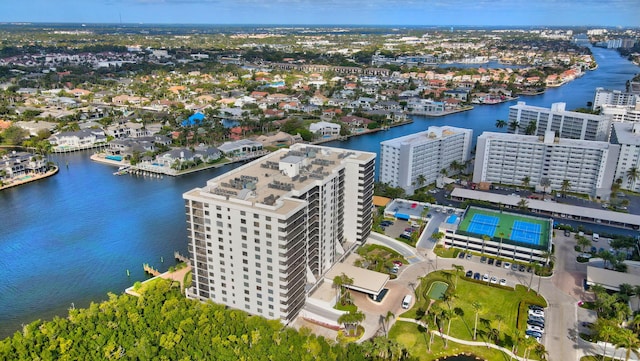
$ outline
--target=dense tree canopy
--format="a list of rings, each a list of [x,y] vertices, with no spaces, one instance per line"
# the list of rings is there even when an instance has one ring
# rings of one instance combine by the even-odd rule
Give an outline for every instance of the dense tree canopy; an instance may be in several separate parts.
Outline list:
[[[109,295],[109,299],[99,304],[93,303],[86,309],[70,309],[68,318],[57,317],[47,322],[37,321],[25,326],[11,337],[0,341],[0,359],[25,360],[90,360],[113,359],[136,360],[377,360],[381,352],[369,341],[367,346],[333,344],[304,330],[299,332],[276,321],[272,321],[237,310],[230,310],[221,305],[188,300],[166,282],[154,282],[141,297]]]

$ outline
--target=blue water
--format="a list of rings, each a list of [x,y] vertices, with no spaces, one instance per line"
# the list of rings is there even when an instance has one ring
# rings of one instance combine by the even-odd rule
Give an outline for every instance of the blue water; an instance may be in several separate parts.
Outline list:
[[[185,213],[182,195],[187,190],[204,185],[207,180],[233,168],[229,166],[174,178],[166,176],[162,179],[112,175],[116,168],[89,161],[89,151],[51,157],[62,166],[58,175],[44,180],[0,192],[0,317],[0,337],[9,335],[25,324],[36,319],[49,319],[56,315],[65,315],[68,307],[85,307],[89,302],[105,299],[108,292],[120,293],[134,282],[146,278],[141,269],[144,262],[163,270],[174,264],[172,253],[176,250],[186,254],[186,236]],[[548,107],[554,102],[565,101],[568,109],[584,106],[593,99],[595,86],[624,90],[624,84],[640,69],[610,50],[593,49],[600,66],[598,70],[560,88],[548,90],[544,95],[524,98],[530,104]],[[431,125],[448,125],[472,128],[476,136],[485,130],[495,131],[495,119],[506,119],[510,103],[493,106],[478,106],[472,111],[439,118],[416,117],[414,123],[369,135],[355,137],[343,142],[333,142],[328,145],[351,149],[378,152],[380,141],[424,130]]]

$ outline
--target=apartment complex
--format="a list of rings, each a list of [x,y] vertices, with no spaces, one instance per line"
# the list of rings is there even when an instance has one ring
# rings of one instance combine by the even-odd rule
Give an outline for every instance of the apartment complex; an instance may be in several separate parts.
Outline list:
[[[381,142],[380,182],[396,187],[401,187],[408,193],[413,193],[415,189],[434,182],[444,169],[449,175],[458,171],[450,166],[455,162],[463,166],[470,158],[471,145],[473,130],[446,126],[440,127],[432,126],[425,131]]]
[[[640,122],[640,101],[634,105],[609,105],[605,104],[601,106],[600,110],[602,115],[608,117],[611,121],[616,122]]]
[[[473,181],[517,185],[522,185],[524,179],[528,179],[530,186],[542,187],[547,179],[550,184],[546,190],[561,190],[564,181],[568,179],[570,186],[568,191],[587,194],[608,199],[620,150],[620,145],[596,141],[588,141],[558,138],[553,131],[547,131],[544,137],[487,132],[478,137]]]
[[[206,185],[184,193],[189,241],[189,252],[193,267],[193,286],[186,291],[189,297],[223,304],[271,319],[279,319],[286,324],[294,319],[304,304],[308,293],[338,259],[349,250],[367,239],[372,225],[372,205],[376,154],[325,147],[296,144],[289,149],[282,149],[208,181]]]
[[[621,90],[610,90],[599,87],[596,90],[594,100],[592,106],[592,110],[598,110],[604,105],[629,106],[634,106],[637,102],[638,95],[633,93],[620,91]]]
[[[612,128],[611,143],[616,144],[620,146],[620,153],[614,177],[615,180],[622,179],[621,187],[624,189],[640,192],[640,176],[636,173],[640,173],[640,123],[614,123]]]
[[[517,134],[525,134],[531,126],[533,131],[528,134],[544,136],[547,131],[553,131],[558,137],[573,139],[601,141],[607,141],[609,136],[610,121],[606,116],[567,111],[565,109],[567,103],[553,103],[551,108],[546,108],[528,105],[524,102],[519,102],[515,105],[510,107],[509,116],[508,120],[510,124],[518,124],[515,128],[509,127],[509,132]]]

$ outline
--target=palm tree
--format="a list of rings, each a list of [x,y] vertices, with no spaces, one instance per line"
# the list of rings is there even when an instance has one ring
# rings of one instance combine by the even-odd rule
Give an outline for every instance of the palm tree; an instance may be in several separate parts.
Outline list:
[[[522,197],[518,203],[518,207],[523,211],[527,211],[528,209],[528,203],[527,199],[523,198]]]
[[[528,176],[524,176],[526,177],[523,177],[521,181],[524,188],[528,188],[530,184],[530,177]]]
[[[562,193],[565,198],[567,193],[571,188],[572,186],[570,180],[568,179],[564,179],[561,184],[561,186],[560,188]]]
[[[357,330],[358,325],[367,317],[363,312],[359,311],[353,311],[353,310],[349,312],[341,315],[337,320],[339,324],[344,324],[346,330],[347,329],[353,327],[353,330]],[[349,334],[350,335],[352,334],[350,329]]]
[[[600,318],[596,324],[595,329],[597,333],[597,338],[605,342],[603,351],[603,355],[602,360],[604,361],[606,354],[606,347],[608,342],[617,334],[618,328],[613,326],[613,324],[608,320]]]
[[[452,264],[452,267],[455,268],[456,275],[455,288],[457,288],[457,285],[459,277],[459,272],[464,270],[464,267],[460,265]]]
[[[416,180],[418,187],[419,188],[423,187],[426,182],[426,177],[422,174],[421,174],[417,176]]]
[[[640,357],[640,339],[636,333],[629,329],[620,329],[618,333],[618,341],[616,344],[616,348],[619,347],[626,349],[625,357],[625,361],[628,361],[632,352],[637,356]]]
[[[544,177],[540,179],[540,183],[539,183],[543,188],[543,201],[544,199],[544,194],[547,193],[547,188],[551,186],[551,182],[549,178],[545,177]]]
[[[440,171],[440,174],[445,177],[446,177],[448,173],[446,168],[442,168]]]
[[[525,134],[528,135],[533,135],[536,133],[537,127],[537,122],[534,120],[530,122],[525,129]]]
[[[448,321],[447,331],[446,335],[448,336],[450,333],[451,322],[456,315],[454,311],[450,309],[443,311],[443,318],[447,319]],[[444,349],[448,348],[448,340],[449,339],[445,338],[445,344]]]
[[[627,170],[626,174],[629,188],[634,188],[635,183],[640,177],[640,170],[636,167],[632,167]]]
[[[519,129],[520,125],[518,121],[515,120],[508,123],[508,127],[509,131],[511,131],[515,133]]]
[[[529,337],[523,339],[523,345],[525,348],[524,354],[525,360],[528,360],[531,351],[535,348],[538,343],[537,342],[534,338]]]
[[[577,245],[581,247],[581,250],[584,254],[584,248],[586,247],[590,247],[592,243],[587,237],[577,235]]]
[[[386,324],[385,329],[385,336],[389,337],[388,336],[388,334],[389,324],[391,319],[395,318],[395,315],[390,309],[384,317],[384,323]]]
[[[482,305],[477,301],[473,301],[471,305],[475,312],[475,318],[474,329],[473,340],[476,340],[477,330],[478,316],[480,309],[481,311]]]
[[[503,315],[498,313],[498,314],[495,315],[494,319],[498,321],[498,333],[500,332],[501,326],[502,321],[504,321],[504,317]]]
[[[508,124],[507,121],[499,119],[497,119],[495,125],[496,127],[500,129],[505,127]]]

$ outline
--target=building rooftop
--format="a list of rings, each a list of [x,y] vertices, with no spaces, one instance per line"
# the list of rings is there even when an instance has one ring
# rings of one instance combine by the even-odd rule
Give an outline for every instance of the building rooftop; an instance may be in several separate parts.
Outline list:
[[[596,141],[562,138],[555,137],[552,139],[547,136],[527,135],[506,133],[488,132],[484,132],[479,136],[486,139],[492,139],[515,142],[522,143],[536,143],[570,147],[575,148],[602,149],[608,149],[611,145],[610,143],[601,141]]]
[[[616,138],[620,144],[636,145],[640,145],[640,128],[639,124],[633,123],[629,123],[613,122],[613,126],[615,131]],[[638,129],[638,133],[634,133],[634,128]]]
[[[421,132],[408,135],[388,140],[381,142],[381,145],[396,146],[400,146],[401,144],[414,143],[421,143],[444,138],[446,137],[472,131],[469,129],[446,126],[438,127],[440,126],[431,126],[426,130]]]
[[[302,206],[305,202],[291,197],[303,193],[317,182],[342,168],[342,163],[348,159],[363,162],[369,161],[375,157],[374,153],[352,151],[333,148],[295,144],[289,149],[283,149],[279,150],[210,180],[204,188],[196,188],[186,193],[196,195],[267,210],[281,214],[288,214]]]
[[[382,290],[390,278],[389,275],[354,266],[344,263],[338,263],[329,270],[325,276],[326,279],[332,280],[337,276],[344,274],[353,279],[353,284],[344,286],[352,289],[369,294],[373,294],[377,296]]]

